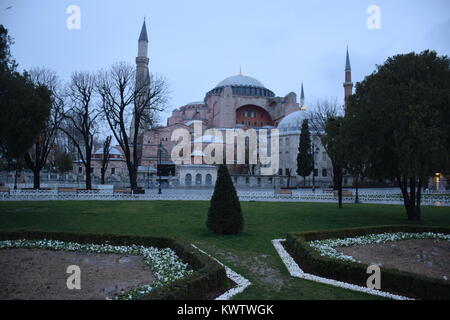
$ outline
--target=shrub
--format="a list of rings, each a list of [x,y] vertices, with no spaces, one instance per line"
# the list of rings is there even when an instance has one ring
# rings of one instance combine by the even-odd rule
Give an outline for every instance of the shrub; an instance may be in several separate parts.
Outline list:
[[[238,234],[244,230],[244,220],[238,196],[226,165],[221,165],[218,172],[218,176],[208,215],[207,224],[208,229],[215,233],[215,234],[226,235]]]

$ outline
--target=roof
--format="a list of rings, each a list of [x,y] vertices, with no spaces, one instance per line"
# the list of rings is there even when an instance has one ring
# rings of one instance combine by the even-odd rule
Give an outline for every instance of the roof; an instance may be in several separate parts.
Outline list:
[[[192,106],[205,105],[204,101],[198,101],[196,102],[192,102],[185,105],[186,106]]]
[[[141,31],[139,39],[139,41],[148,41],[148,38],[146,24],[145,19],[141,30]]]
[[[141,173],[150,173],[148,172],[152,173],[156,173],[157,171],[156,169],[150,166],[139,166],[138,168],[138,172]]]
[[[205,135],[195,140],[194,143],[214,144],[222,144],[224,143],[223,140],[218,138],[218,137],[211,135]]]
[[[111,147],[109,153],[111,155],[118,155],[122,156],[122,153],[115,147]],[[103,155],[103,148],[101,148],[97,150],[94,154],[95,155]]]
[[[347,47],[346,62],[346,67],[345,71],[351,71],[351,67],[349,53],[349,52]]]
[[[297,111],[295,112],[290,114],[285,117],[280,123],[278,127],[280,134],[280,135],[296,133],[300,133],[301,132],[301,128],[304,120],[307,119],[308,114],[304,111]]]
[[[218,88],[230,86],[230,87],[235,86],[254,87],[261,88],[265,88],[265,86],[259,81],[251,77],[242,75],[239,75],[235,76],[229,77],[220,82],[215,88]]]

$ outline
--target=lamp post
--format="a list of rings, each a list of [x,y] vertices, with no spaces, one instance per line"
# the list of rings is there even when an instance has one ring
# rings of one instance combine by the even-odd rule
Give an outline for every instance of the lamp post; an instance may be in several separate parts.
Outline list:
[[[150,164],[149,162],[147,169],[147,188],[150,189]]]
[[[312,149],[313,165],[313,171],[312,176],[313,174],[312,180],[313,182],[312,191],[315,192],[315,173],[316,169],[315,164],[315,157],[319,152],[319,148],[316,148],[313,141],[312,145]]]
[[[159,189],[158,194],[161,195],[162,193],[162,188],[161,184],[162,182],[161,170],[162,160],[162,150],[163,146],[161,141],[159,147],[159,164],[158,168],[159,182]]]
[[[312,150],[313,164],[312,181],[312,191],[315,192],[315,150],[314,141],[312,144]]]

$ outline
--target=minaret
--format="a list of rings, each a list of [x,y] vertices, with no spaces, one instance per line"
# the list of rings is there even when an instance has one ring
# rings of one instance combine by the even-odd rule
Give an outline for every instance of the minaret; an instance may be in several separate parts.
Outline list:
[[[302,82],[301,89],[300,105],[301,110],[306,110],[305,106],[305,102],[304,87]]]
[[[142,96],[146,95],[149,89],[150,79],[149,69],[148,46],[149,41],[148,40],[146,24],[145,19],[143,24],[138,42],[138,55],[136,59],[136,84],[135,82],[136,90],[140,91]],[[133,115],[130,131],[130,138],[133,139],[135,130],[135,116]],[[143,123],[141,129],[147,129],[143,127]],[[141,99],[146,99],[145,97]]]
[[[346,62],[345,73],[345,80],[344,84],[345,94],[345,106],[347,105],[347,101],[350,96],[352,95],[353,91],[353,85],[351,73],[351,67],[349,54],[348,47],[347,48]]]
[[[149,77],[149,69],[148,46],[149,42],[148,40],[146,23],[144,18],[144,21],[138,42],[138,56],[136,59],[136,64],[137,68],[136,73],[136,84],[137,88],[148,85]]]

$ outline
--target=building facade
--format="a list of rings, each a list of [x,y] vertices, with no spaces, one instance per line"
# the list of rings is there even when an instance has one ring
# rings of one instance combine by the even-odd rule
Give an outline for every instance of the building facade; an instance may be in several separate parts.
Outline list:
[[[263,187],[278,186],[288,183],[292,186],[303,185],[303,178],[297,177],[297,159],[299,143],[300,131],[303,120],[307,118],[303,85],[299,102],[296,93],[290,92],[283,96],[278,96],[257,79],[245,75],[241,73],[224,79],[206,93],[202,101],[192,102],[174,110],[168,119],[166,125],[162,127],[145,131],[142,138],[142,166],[155,168],[165,181],[178,181],[178,184],[186,186],[201,185],[206,186],[210,183],[211,179],[200,179],[211,167],[201,163],[193,164],[191,168],[187,165],[177,166],[172,162],[171,155],[175,143],[172,139],[172,133],[177,129],[183,128],[192,132],[194,123],[201,123],[204,131],[211,129],[216,129],[224,134],[227,130],[240,129],[248,129],[261,130],[280,129],[279,137],[280,149],[279,159],[280,167],[277,175],[270,177],[259,176],[260,172],[250,165],[230,166],[230,171],[238,185],[255,185]],[[332,172],[330,160],[318,136],[313,135],[312,140],[314,147],[315,164],[313,173],[308,178],[307,186],[312,184],[312,180],[316,179],[316,185],[327,187],[332,184]],[[148,42],[145,21],[140,36],[137,62],[137,74],[140,78],[148,76]],[[344,86],[345,92],[345,102],[352,93],[353,85],[351,78],[351,69],[349,53],[347,49]],[[201,156],[202,152],[197,150],[192,156]]]

